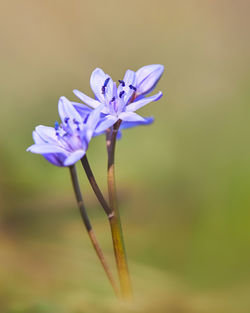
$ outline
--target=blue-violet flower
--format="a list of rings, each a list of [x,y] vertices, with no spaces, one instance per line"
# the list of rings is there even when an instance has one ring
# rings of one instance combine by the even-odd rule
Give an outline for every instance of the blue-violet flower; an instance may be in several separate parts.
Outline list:
[[[83,119],[83,114],[80,115],[69,100],[64,97],[59,98],[58,108],[59,114],[62,122],[60,126],[57,121],[54,128],[41,125],[36,127],[33,133],[33,137],[35,144],[29,147],[27,150],[33,153],[41,154],[51,163],[58,166],[69,166],[74,164],[84,156],[88,148],[88,145],[94,133],[97,124],[100,118],[100,113],[102,109],[102,105],[90,112],[85,112],[85,119]]]
[[[139,87],[139,95],[143,95],[149,92],[153,89],[160,77],[159,70],[156,70],[155,66],[151,66],[151,68],[144,70],[138,70],[139,73],[136,78],[136,73],[131,70],[127,70],[123,79],[124,80],[119,80],[119,87],[114,83],[110,76],[104,73],[102,69],[98,68],[93,71],[90,80],[90,84],[95,96],[94,100],[78,90],[73,91],[78,98],[90,107],[95,109],[102,105],[103,105],[101,112],[101,118],[96,128],[96,134],[101,133],[114,124],[119,120],[127,122],[129,127],[141,124],[147,124],[152,122],[152,118],[145,119],[134,112],[151,102],[159,100],[162,96],[162,92],[157,93],[157,94],[147,98],[143,97],[139,99],[135,99],[137,91],[137,84]],[[76,109],[85,111],[87,108],[84,104],[74,103]],[[127,128],[125,124],[123,128]]]

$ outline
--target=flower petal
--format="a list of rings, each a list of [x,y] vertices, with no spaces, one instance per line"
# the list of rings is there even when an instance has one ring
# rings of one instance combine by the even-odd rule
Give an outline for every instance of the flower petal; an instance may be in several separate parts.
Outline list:
[[[71,102],[71,103],[77,111],[80,111],[78,113],[81,114],[82,113],[79,113],[80,112],[82,112],[84,115],[85,111],[86,113],[90,113],[92,110],[92,108],[89,108],[87,105],[80,103],[72,101]]]
[[[162,96],[162,92],[160,92],[155,95],[145,98],[142,99],[134,102],[130,104],[126,107],[126,112],[133,112],[137,110],[151,102],[159,100]]]
[[[77,121],[81,124],[82,120],[81,116],[77,111],[69,100],[65,97],[60,97],[58,104],[58,108],[59,114],[61,119],[64,124],[68,124],[65,122],[65,118],[70,118],[69,122],[73,123],[73,120]]]
[[[121,139],[122,137],[122,130],[125,129],[134,127],[139,126],[143,126],[149,125],[153,123],[154,119],[153,117],[146,117],[145,116],[144,121],[131,122],[123,121],[122,122],[117,134],[117,139]],[[95,132],[94,135],[95,136],[101,135],[105,133],[105,131],[101,132]]]
[[[49,153],[51,154],[43,154],[43,157],[48,161],[54,165],[61,167],[65,166],[64,165],[64,161],[66,157],[65,155],[61,154]]]
[[[95,129],[96,127],[96,126],[100,120],[100,115],[102,110],[104,106],[105,105],[100,105],[97,109],[93,110],[92,111],[89,115],[88,119],[86,123],[87,128],[91,129]]]
[[[141,68],[136,72],[136,87],[137,89],[136,94],[139,95],[144,95],[150,93],[155,87],[157,83],[161,77],[164,71],[164,66],[159,64],[155,64],[151,65],[148,65]]]
[[[98,100],[103,103],[105,102],[105,97],[103,93],[103,89],[102,89],[106,81],[105,92],[105,93],[108,97],[110,101],[111,100],[113,92],[113,82],[109,75],[105,74],[103,70],[99,68],[96,68],[92,73],[91,75],[90,82],[91,87],[94,94],[97,99]],[[107,79],[109,79],[108,81],[107,83]]]
[[[105,105],[100,105],[98,108],[92,111],[87,120],[86,125],[87,130],[86,133],[86,139],[88,143],[92,137],[97,125],[100,120],[100,115],[102,110],[104,106]]]
[[[74,107],[81,116],[83,122],[85,123],[85,122],[89,115],[92,111],[93,109],[90,108],[85,105],[80,103],[72,102],[72,103]]]
[[[143,126],[149,125],[153,123],[154,119],[153,117],[146,117],[145,116],[144,121],[130,122],[126,121],[122,121],[122,122],[118,131],[117,135],[117,139],[121,139],[122,137],[122,130],[138,126]]]
[[[73,92],[79,99],[89,106],[93,108],[97,108],[100,104],[100,102],[89,97],[83,93],[78,90],[74,89]]]
[[[55,128],[42,125],[40,125],[35,128],[35,131],[40,137],[43,141],[45,143],[51,143],[53,144],[57,142],[57,139],[56,132]],[[34,138],[35,143],[39,143],[35,141],[35,139]]]
[[[144,121],[131,122],[125,121],[122,122],[120,128],[119,128],[120,130],[134,127],[144,125],[148,125],[153,123],[154,119],[153,117],[146,117],[145,116]]]
[[[47,142],[43,140],[36,131],[33,131],[32,134],[33,139],[36,145],[37,144],[43,144]]]
[[[70,154],[64,161],[64,166],[69,166],[74,164],[78,161],[85,155],[86,151],[82,150],[84,149],[80,149]]]
[[[123,120],[121,121],[136,122],[144,122],[145,120],[144,118],[137,114],[133,112],[123,112],[119,115],[119,119]]]
[[[100,133],[104,131],[116,123],[118,119],[116,116],[109,115],[105,117],[100,121],[100,122],[98,126],[96,127],[95,131],[96,135],[98,133]]]
[[[29,151],[33,153],[40,154],[57,153],[62,153],[66,155],[68,155],[68,151],[58,146],[51,144],[35,144],[31,146],[25,151]]]

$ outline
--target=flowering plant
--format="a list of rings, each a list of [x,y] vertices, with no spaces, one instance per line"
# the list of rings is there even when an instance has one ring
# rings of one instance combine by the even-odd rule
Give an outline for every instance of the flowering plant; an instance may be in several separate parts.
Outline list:
[[[150,124],[154,121],[152,117],[142,117],[134,112],[151,102],[159,100],[162,96],[161,91],[152,96],[146,97],[155,87],[163,73],[164,68],[161,64],[143,66],[137,71],[127,70],[123,79],[119,81],[118,87],[109,75],[104,73],[102,69],[98,68],[93,71],[90,80],[90,84],[95,97],[94,99],[77,90],[72,91],[82,102],[73,102],[64,97],[59,98],[58,109],[61,123],[56,122],[54,127],[40,125],[35,128],[33,135],[34,144],[26,150],[30,152],[43,155],[49,162],[57,166],[69,168],[77,202],[86,229],[99,259],[117,296],[128,300],[132,295],[132,290],[122,233],[121,221],[117,204],[116,194],[114,166],[116,139],[121,137],[121,129]],[[120,289],[117,285],[96,238],[84,205],[78,181],[75,164],[80,159],[93,190],[106,214],[110,225],[116,262],[119,277]],[[108,157],[108,182],[109,202],[106,201],[95,179],[86,155],[92,137],[106,133],[106,141]]]

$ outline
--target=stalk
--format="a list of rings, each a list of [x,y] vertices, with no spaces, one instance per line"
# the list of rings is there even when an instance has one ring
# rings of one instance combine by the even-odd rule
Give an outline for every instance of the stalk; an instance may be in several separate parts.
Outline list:
[[[132,299],[132,288],[129,273],[124,242],[123,237],[122,228],[120,219],[120,215],[117,203],[117,197],[115,181],[115,169],[114,165],[115,157],[115,150],[117,133],[120,125],[121,121],[118,121],[113,127],[112,131],[107,132],[107,140],[108,162],[108,187],[110,207],[113,214],[109,217],[113,243],[114,250],[118,272],[121,288],[121,292],[124,299]]]
[[[90,184],[97,198],[104,210],[107,216],[110,216],[112,213],[112,211],[104,197],[96,181],[93,173],[90,166],[86,153],[83,158],[81,160],[82,165],[84,169]]]
[[[83,201],[82,196],[80,189],[75,165],[69,166],[72,183],[74,190],[77,202],[81,215],[84,224],[90,238],[92,244],[100,261],[107,276],[110,282],[117,297],[119,297],[119,292],[108,265],[106,261],[102,251],[99,245],[94,232],[86,211]]]
[[[110,128],[107,131],[107,138],[108,164],[108,183],[109,193],[110,207],[107,203],[96,181],[93,173],[90,166],[86,154],[81,160],[81,162],[86,174],[90,184],[96,196],[108,217],[112,236],[114,251],[117,267],[121,287],[121,291],[123,299],[130,299],[132,296],[132,291],[127,262],[126,257],[125,248],[123,239],[119,211],[117,205],[116,193],[114,175],[114,158],[116,138],[117,133],[120,123],[120,122],[115,125],[115,131],[111,132]]]

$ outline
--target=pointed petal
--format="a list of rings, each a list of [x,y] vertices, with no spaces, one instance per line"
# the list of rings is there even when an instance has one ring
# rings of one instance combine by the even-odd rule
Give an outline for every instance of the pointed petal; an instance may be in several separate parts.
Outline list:
[[[132,122],[128,122],[122,121],[121,125],[119,129],[116,137],[117,139],[121,139],[122,137],[122,130],[125,129],[134,127],[139,126],[144,126],[152,124],[154,122],[154,118],[152,117],[144,117],[144,120],[146,121]],[[105,133],[104,131],[100,133],[95,133],[94,136],[98,136],[103,134]]]
[[[110,99],[112,98],[113,90],[113,82],[109,75],[105,74],[102,69],[98,68],[96,68],[92,73],[91,75],[90,82],[91,87],[94,94],[97,99],[98,100],[103,103],[105,102],[105,99],[102,88],[104,85],[106,80],[109,79],[109,80],[106,86],[105,87],[105,93],[108,97]]]
[[[33,131],[32,134],[33,139],[36,145],[37,144],[42,144],[46,143],[39,135],[36,131]]]
[[[126,112],[133,112],[137,110],[151,102],[159,100],[162,96],[162,92],[157,93],[157,94],[150,97],[144,98],[140,100],[134,102],[130,104],[126,107]]]
[[[35,144],[31,146],[25,151],[29,151],[33,153],[40,154],[57,153],[62,153],[67,155],[69,153],[66,150],[58,146],[51,144]]]
[[[80,112],[85,113],[85,112],[88,113],[92,112],[92,108],[90,108],[86,105],[81,103],[71,101],[72,104],[76,110]]]
[[[71,121],[75,120],[81,123],[82,121],[81,115],[79,114],[70,101],[65,97],[60,97],[58,104],[58,109],[60,117],[63,123],[66,124],[65,122],[65,118],[70,118],[69,122],[74,123]]]
[[[144,121],[130,122],[126,121],[122,121],[121,125],[117,134],[117,139],[121,139],[122,137],[122,130],[138,126],[144,126],[149,125],[153,123],[154,119],[153,117],[146,117],[145,116]]]
[[[70,154],[64,161],[64,166],[69,166],[74,164],[78,161],[85,155],[86,151],[85,151],[81,149],[79,150],[78,150]]]
[[[92,108],[97,108],[100,104],[100,102],[89,97],[83,93],[78,90],[74,89],[76,90],[73,90],[73,92],[79,99]]]
[[[87,127],[86,136],[87,142],[89,142],[92,137],[97,125],[100,120],[100,115],[102,110],[104,106],[105,105],[101,105],[96,109],[92,111],[92,112],[89,116],[87,120],[86,127]]]
[[[155,87],[162,75],[164,71],[164,66],[159,64],[155,64],[151,65],[148,65],[141,68],[136,72],[136,87],[137,89],[136,94],[138,95],[145,94],[143,95],[150,93]]]
[[[35,131],[40,137],[44,142],[45,143],[50,143],[55,144],[53,143],[57,142],[57,138],[55,128],[42,125],[40,125],[35,128]]]
[[[131,122],[123,121],[121,124],[120,128],[119,128],[120,130],[134,127],[139,126],[152,124],[154,120],[154,118],[152,117],[146,117],[145,116],[144,121]]]
[[[116,123],[118,119],[117,117],[111,115],[107,115],[109,116],[104,117],[101,121],[99,125],[97,126],[95,131],[96,133],[100,133],[104,131]]]
[[[90,108],[85,105],[80,103],[72,102],[72,103],[74,107],[81,116],[83,122],[85,122],[88,116],[92,111],[93,109]]]
[[[137,114],[133,112],[123,112],[119,115],[119,119],[123,120],[121,121],[136,122],[144,122],[145,120],[144,118]]]
[[[43,155],[45,159],[54,165],[61,167],[65,166],[64,165],[65,155],[61,154],[56,154],[50,153],[52,154],[45,154]]]
[[[104,97],[102,93],[102,87],[106,79],[106,75],[102,69],[98,68],[96,68],[92,73],[90,79],[90,85],[93,92],[95,96],[99,101],[104,102]]]
[[[104,105],[100,105],[99,107],[94,110],[90,113],[86,124],[87,128],[91,129],[95,129],[96,127],[96,126],[100,120],[100,117],[102,109],[103,109]]]

